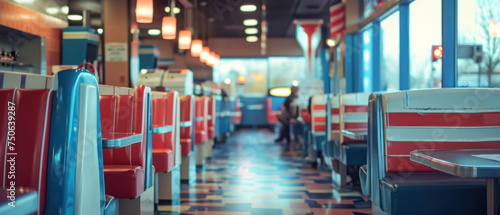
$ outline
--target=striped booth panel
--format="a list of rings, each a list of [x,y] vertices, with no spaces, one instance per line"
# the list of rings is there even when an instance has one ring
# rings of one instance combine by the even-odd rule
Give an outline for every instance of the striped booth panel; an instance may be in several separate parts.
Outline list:
[[[312,128],[313,134],[317,135],[317,136],[321,135],[325,135],[326,127],[326,104],[328,96],[329,95],[318,95],[313,97],[312,102],[311,108]]]
[[[329,119],[330,127],[330,131],[329,140],[336,140],[340,139],[341,134],[340,127],[340,108],[339,110],[340,104],[340,96],[335,96],[331,98],[330,99],[330,121]]]
[[[29,74],[17,73],[1,72],[0,75],[0,88],[5,89],[12,89],[16,88],[27,89],[52,89],[53,82],[54,76],[50,76]]]
[[[500,148],[500,90],[486,89],[434,89],[392,93],[383,95],[385,102],[383,106],[386,168],[388,172],[435,171],[423,165],[410,161],[410,152],[414,150],[429,149],[477,149]]]
[[[369,97],[371,93],[355,93],[349,94],[341,95],[340,122],[341,130],[347,129],[367,129],[368,125],[368,105]],[[341,142],[343,143],[356,142],[360,142],[346,137],[342,137]]]

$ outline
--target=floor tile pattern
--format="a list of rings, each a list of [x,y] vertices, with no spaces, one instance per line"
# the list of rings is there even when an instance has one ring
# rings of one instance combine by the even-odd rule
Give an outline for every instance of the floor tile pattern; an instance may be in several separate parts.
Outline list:
[[[247,215],[320,215],[324,214],[345,215],[360,215],[371,214],[370,203],[357,191],[339,193],[332,184],[330,171],[318,171],[305,162],[300,151],[286,151],[282,144],[273,143],[274,134],[266,130],[241,130],[236,133],[223,144],[218,145],[214,150],[212,159],[208,161],[204,169],[198,172],[196,184],[182,186],[180,205],[171,205],[166,201],[160,201],[159,210],[164,214]]]

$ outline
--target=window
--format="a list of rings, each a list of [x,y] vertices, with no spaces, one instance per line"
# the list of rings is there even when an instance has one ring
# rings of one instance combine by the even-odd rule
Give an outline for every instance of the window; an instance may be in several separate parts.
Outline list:
[[[371,39],[372,35],[372,29],[370,28],[369,30],[365,30],[362,35],[363,41],[363,53],[362,51],[363,66],[361,69],[362,84],[362,88],[361,91],[364,92],[372,92],[372,57],[371,59],[372,47]]]
[[[267,67],[268,67],[266,58],[250,58],[246,59],[222,59],[219,65],[214,70],[214,82],[225,82],[226,79],[230,79],[232,83],[236,83],[238,75],[242,75],[246,77],[246,83],[238,90],[238,94],[243,96],[254,97],[267,96]]]
[[[381,48],[382,50],[380,76],[380,91],[395,91],[399,90],[399,47],[399,11],[398,11],[388,17],[381,22]]]
[[[458,80],[457,87],[500,87],[500,1],[496,0],[458,0],[458,48],[457,52],[458,58],[458,75],[457,73]],[[476,53],[482,53],[480,58]]]
[[[306,67],[306,63],[304,57],[268,57],[269,67],[269,80],[270,78],[269,86],[270,88],[281,87],[288,87],[292,86],[292,82],[295,80],[299,82],[304,78],[307,73]]]
[[[442,44],[442,40],[441,1],[433,0],[416,0],[409,5],[410,21],[410,89],[441,87],[442,67],[442,59],[432,62],[432,46]]]

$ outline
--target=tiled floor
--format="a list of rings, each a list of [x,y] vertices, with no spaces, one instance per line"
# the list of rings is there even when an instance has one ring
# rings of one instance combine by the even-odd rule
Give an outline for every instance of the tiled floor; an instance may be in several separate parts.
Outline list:
[[[238,132],[214,150],[212,160],[207,163],[205,170],[198,173],[197,183],[192,185],[183,185],[181,196],[181,205],[169,206],[167,202],[160,202],[159,210],[171,214],[252,215],[256,214],[275,215],[285,214],[296,215],[300,214],[317,215],[325,214],[346,215],[354,215],[371,214],[371,209],[359,209],[359,206],[367,205],[366,198],[355,191],[347,193],[339,193],[333,187],[329,171],[318,171],[314,169],[302,159],[299,152],[284,152],[283,145],[273,143],[274,134],[266,130],[244,130]]]

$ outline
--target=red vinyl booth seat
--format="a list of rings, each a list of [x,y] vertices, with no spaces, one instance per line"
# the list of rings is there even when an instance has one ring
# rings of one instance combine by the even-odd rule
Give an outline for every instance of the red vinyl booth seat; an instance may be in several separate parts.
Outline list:
[[[181,120],[179,121],[186,122],[192,122],[193,120],[193,114],[194,98],[192,95],[188,95],[183,97],[180,101],[180,112]],[[189,125],[191,126],[181,127],[180,130],[180,134],[181,140],[180,138],[181,146],[181,155],[183,156],[187,156],[192,150],[192,139],[193,125]]]
[[[207,121],[208,130],[207,133],[208,138],[212,139],[215,138],[215,127],[216,123],[215,122],[216,118],[215,116],[216,104],[214,95],[211,95],[208,100],[208,116],[210,116],[208,120]]]
[[[277,114],[278,116],[280,113],[280,111],[273,111],[272,108],[272,102],[270,97],[267,97],[266,101],[267,113],[266,111],[267,115],[268,123],[273,124],[279,123],[278,122]]]
[[[0,136],[3,140],[0,145],[0,164],[2,171],[5,164],[5,171],[1,175],[1,181],[7,190],[10,186],[11,181],[14,181],[16,189],[23,187],[38,192],[39,198],[39,210],[40,214],[44,214],[46,186],[47,158],[49,139],[52,92],[50,89],[17,89],[14,94],[14,89],[0,89],[0,101],[3,105],[0,106],[0,130],[1,128]],[[12,141],[16,145],[10,145],[6,148],[9,129],[8,122],[8,116],[14,116],[13,124],[15,133],[14,138]],[[4,157],[10,152],[18,153],[15,157],[15,180],[9,179],[10,164],[9,160],[11,156]],[[15,115],[9,114],[8,103],[13,101],[15,105]],[[14,151],[11,150],[10,146],[15,146]]]
[[[146,93],[150,92],[149,88],[142,85],[133,89],[107,86],[100,86],[100,106],[102,133],[134,133],[143,134],[142,141],[125,147],[112,149],[103,149],[103,157],[105,186],[106,193],[117,198],[137,198],[145,189],[146,150],[147,142],[147,102]]]
[[[208,104],[207,100],[209,100],[204,96],[200,96],[195,99],[195,115],[196,119],[195,124],[195,138],[196,144],[202,144],[206,142],[208,137],[207,132],[207,120]]]
[[[153,164],[157,172],[169,172],[175,165],[175,145],[176,137],[175,138],[176,131],[176,119],[178,112],[177,108],[178,104],[178,93],[175,91],[171,91],[167,93],[153,93],[152,108],[152,117],[153,127],[162,127],[170,125],[173,126],[172,131],[164,133],[158,134],[153,133],[152,137],[153,139]]]
[[[236,115],[234,119],[235,124],[240,124],[242,115],[240,110],[239,101],[239,97],[236,97],[235,100],[235,109]]]

